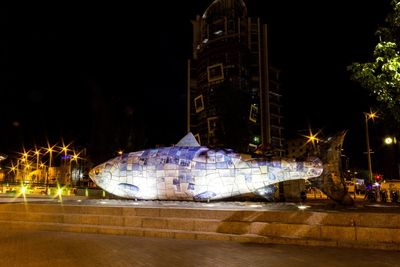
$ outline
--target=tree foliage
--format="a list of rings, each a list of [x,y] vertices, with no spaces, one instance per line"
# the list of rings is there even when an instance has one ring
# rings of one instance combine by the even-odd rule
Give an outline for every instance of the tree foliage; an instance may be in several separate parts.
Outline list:
[[[385,20],[385,25],[377,29],[376,34],[379,38],[379,41],[375,47],[372,62],[360,63],[357,62],[347,67],[351,74],[351,79],[358,82],[363,87],[369,90],[370,94],[376,97],[377,101],[381,104],[381,108],[387,116],[393,118],[399,125],[400,121],[400,0],[392,0],[391,4],[393,8]]]

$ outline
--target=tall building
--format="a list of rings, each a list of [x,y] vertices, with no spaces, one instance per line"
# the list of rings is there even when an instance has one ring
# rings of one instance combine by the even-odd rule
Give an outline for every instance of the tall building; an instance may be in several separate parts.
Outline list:
[[[246,5],[243,0],[214,0],[202,15],[192,21],[193,29],[193,49],[192,58],[188,62],[188,131],[192,132],[201,144],[213,147],[230,147],[244,153],[254,151],[257,147],[272,148],[280,155],[283,150],[283,122],[281,101],[280,72],[269,66],[268,55],[267,26],[261,22],[259,17],[248,17]]]

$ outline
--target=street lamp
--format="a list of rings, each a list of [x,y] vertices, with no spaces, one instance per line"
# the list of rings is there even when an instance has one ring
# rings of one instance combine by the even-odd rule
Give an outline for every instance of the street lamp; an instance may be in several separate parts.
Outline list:
[[[398,143],[397,142],[397,141],[395,137],[387,137],[384,139],[384,143],[387,145],[390,145]]]
[[[47,173],[45,164],[42,161],[40,164],[40,184],[43,184],[44,182],[45,181],[41,178],[43,178],[43,173],[46,178],[48,176],[46,175]]]
[[[369,113],[364,112],[365,120],[366,137],[367,151],[368,165],[369,175],[368,180],[368,184],[372,184],[373,178],[372,168],[371,159],[371,153],[369,140],[368,121],[369,119],[373,119],[372,120],[377,117],[376,112],[369,111],[371,112]]]
[[[52,153],[54,150],[55,145],[51,147],[50,144],[48,144],[47,151],[49,154],[49,163],[48,172],[46,176],[46,192],[48,192],[49,181],[49,177],[51,172],[52,158]]]
[[[75,177],[75,181],[77,176],[76,174],[76,170],[78,165],[78,161],[80,152],[78,153],[75,152],[77,151],[73,151],[73,156],[71,156],[69,164],[69,168],[71,175],[71,185],[73,185],[73,176],[72,165],[72,161],[75,161],[75,173],[74,171]]]
[[[40,150],[36,148],[35,149],[34,153],[36,156],[36,182],[38,182],[40,180],[39,175],[39,162]]]
[[[384,169],[384,175],[386,179],[399,179],[400,175],[400,167],[398,159],[398,147],[397,140],[395,136],[386,136],[383,141],[385,146],[384,151],[384,163],[383,161]]]
[[[319,143],[320,139],[317,137],[320,132],[319,130],[316,134],[313,134],[312,130],[310,128],[309,130],[309,135],[303,135],[307,140],[306,145],[310,143],[312,144],[313,149],[313,153],[318,153],[318,147],[315,145]]]
[[[70,149],[68,148],[70,145],[71,144],[65,145],[63,139],[62,142],[61,152],[64,152],[64,156],[62,157],[61,158],[61,162],[63,166],[64,181],[62,181],[66,183],[64,184],[70,184],[70,171],[68,167],[67,169],[67,158],[69,158],[67,154]]]

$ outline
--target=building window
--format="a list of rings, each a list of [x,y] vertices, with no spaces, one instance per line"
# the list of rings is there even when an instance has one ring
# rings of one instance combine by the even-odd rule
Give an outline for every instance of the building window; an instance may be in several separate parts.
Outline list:
[[[197,142],[201,145],[200,134],[195,134],[194,136]]]
[[[255,123],[257,122],[258,108],[255,104],[251,104],[250,111],[249,120]]]
[[[212,82],[222,80],[224,79],[223,65],[220,63],[218,64],[217,64],[210,66],[207,67],[208,78],[208,82]]]
[[[204,96],[200,95],[194,99],[194,101],[196,113],[198,113],[204,110],[204,104],[203,97]]]
[[[211,117],[207,119],[208,125],[208,132],[209,134],[213,134],[215,131],[217,127],[217,123],[218,117]]]

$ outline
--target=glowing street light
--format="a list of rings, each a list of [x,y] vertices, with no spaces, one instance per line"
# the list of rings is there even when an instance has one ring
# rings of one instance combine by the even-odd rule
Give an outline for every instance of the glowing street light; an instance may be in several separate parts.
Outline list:
[[[72,161],[75,161],[75,165],[76,167],[78,163],[78,159],[80,159],[79,155],[80,155],[81,152],[77,153],[75,152],[77,151],[73,150],[73,155],[70,156],[69,166],[70,178],[70,182],[72,186],[73,182],[73,176],[72,165]]]
[[[16,174],[18,171],[18,166],[15,166],[13,161],[11,161],[11,167],[9,167],[9,172],[7,173],[11,173],[12,172],[14,176],[14,181],[15,179]]]
[[[70,171],[68,167],[67,169],[67,154],[70,149],[68,147],[71,145],[69,144],[65,145],[63,140],[62,139],[62,144],[61,151],[59,152],[64,152],[64,157],[61,158],[65,160],[63,161],[61,160],[63,166],[64,178],[65,183],[68,184],[70,183],[70,174],[69,176]]]
[[[14,167],[13,165],[10,169],[10,173],[11,172],[15,173],[16,169],[15,165]]]
[[[51,170],[52,158],[52,154],[54,150],[55,145],[51,147],[50,144],[48,144],[47,151],[49,154],[49,165],[48,172],[46,178],[46,191],[47,193],[48,187],[49,181],[48,181]]]
[[[24,148],[24,153],[22,154],[25,159],[27,159],[29,154],[29,150],[27,153]]]
[[[39,163],[40,149],[35,148],[34,154],[36,155],[36,171],[37,175],[36,176],[36,180],[39,181],[39,178],[37,177],[39,173]]]
[[[385,138],[384,141],[385,144],[388,145],[396,144],[397,142],[396,137],[391,137],[389,136]]]
[[[369,111],[371,112],[369,113],[364,112],[365,120],[366,139],[367,149],[368,167],[369,172],[368,183],[371,184],[373,180],[372,166],[371,161],[371,153],[369,140],[368,121],[370,119],[374,120],[377,116],[376,112]]]
[[[310,143],[311,143],[314,151],[314,153],[318,152],[316,143],[317,144],[319,143],[320,139],[317,137],[320,132],[320,131],[314,134],[310,128],[309,131],[309,135],[303,135],[307,140],[306,145]]]

